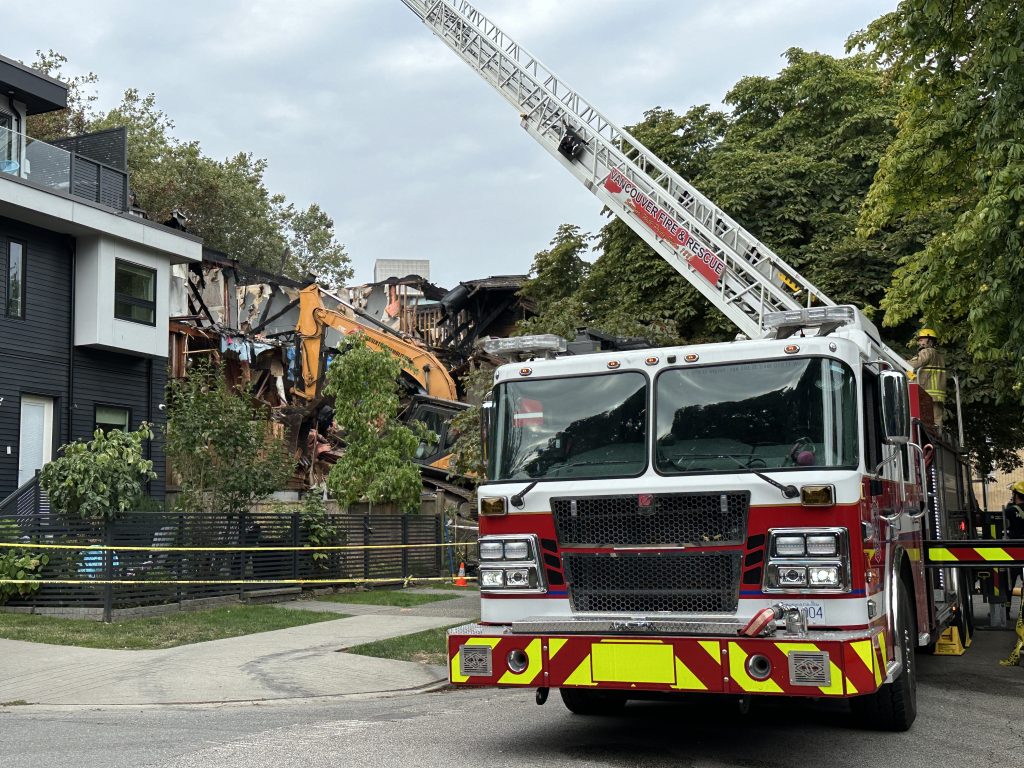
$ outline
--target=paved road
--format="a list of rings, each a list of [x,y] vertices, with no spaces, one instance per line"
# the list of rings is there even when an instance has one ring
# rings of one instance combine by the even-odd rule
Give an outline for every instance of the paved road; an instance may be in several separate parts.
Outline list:
[[[909,734],[865,733],[854,728],[840,705],[767,701],[742,720],[730,709],[696,705],[631,704],[620,719],[585,718],[569,715],[555,694],[544,708],[534,705],[531,692],[467,690],[386,698],[343,697],[240,705],[81,708],[59,707],[12,707],[0,709],[0,765],[90,768],[264,768],[313,768],[346,766],[458,768],[576,766],[710,767],[731,765],[749,768],[862,768],[867,765],[921,768],[992,766],[998,768],[1024,766],[1024,668],[1004,669],[995,662],[1009,649],[1010,632],[982,632],[966,657],[920,658],[919,719]]]

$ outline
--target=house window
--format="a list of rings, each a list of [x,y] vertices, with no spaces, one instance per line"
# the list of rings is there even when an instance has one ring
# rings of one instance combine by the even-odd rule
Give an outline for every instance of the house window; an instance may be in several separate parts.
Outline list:
[[[13,318],[24,318],[25,306],[24,290],[25,286],[25,262],[26,246],[23,242],[13,241],[8,241],[7,254],[7,267],[6,316]]]
[[[95,409],[95,429],[101,430],[105,433],[115,430],[128,431],[130,416],[130,411],[126,408],[98,405]]]
[[[14,158],[15,142],[16,137],[12,129],[12,116],[4,112],[0,111],[0,172],[9,173],[14,173],[17,169],[18,165]]]
[[[123,261],[117,259],[115,270],[115,318],[123,320],[151,325],[156,324],[156,270]]]

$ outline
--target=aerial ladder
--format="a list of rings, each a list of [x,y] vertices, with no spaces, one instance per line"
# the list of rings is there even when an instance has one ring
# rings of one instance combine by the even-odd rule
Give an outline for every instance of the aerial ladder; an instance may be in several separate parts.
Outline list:
[[[466,0],[401,0],[435,34],[517,110],[522,128],[715,306],[749,338],[764,337],[766,314],[834,305],[833,301],[626,131],[615,124]],[[891,363],[909,368],[900,356],[883,345]]]

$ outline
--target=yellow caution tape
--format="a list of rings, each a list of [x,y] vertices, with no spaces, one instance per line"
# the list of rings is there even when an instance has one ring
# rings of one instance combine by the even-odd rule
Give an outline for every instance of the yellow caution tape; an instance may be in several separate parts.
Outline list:
[[[53,544],[18,542],[0,542],[0,548],[75,550],[95,552],[109,551],[124,552],[262,552],[340,551],[452,547],[469,545],[474,547],[478,542],[408,544],[380,545],[299,546],[211,547],[184,547],[112,545]]]
[[[356,584],[379,583],[393,583],[399,581],[407,581],[406,577],[397,576],[390,578],[368,579],[363,578],[303,579],[280,579],[262,580],[258,579],[246,580],[163,580],[135,579],[113,580],[92,579],[76,580],[58,580],[42,579],[38,580],[22,579],[0,579],[0,584],[33,584],[42,585],[51,584],[74,585],[125,585],[132,584],[155,585],[227,585],[330,584],[351,583]],[[452,577],[418,577],[407,580],[412,582],[429,581],[441,581],[453,583]],[[476,577],[464,577],[469,581],[476,581]]]

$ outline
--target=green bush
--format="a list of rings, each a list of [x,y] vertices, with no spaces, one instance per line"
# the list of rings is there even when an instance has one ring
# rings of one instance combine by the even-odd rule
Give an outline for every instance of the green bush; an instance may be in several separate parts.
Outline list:
[[[12,597],[18,596],[22,597],[27,596],[38,590],[41,585],[37,583],[27,583],[13,584],[9,580],[37,582],[41,577],[42,568],[50,561],[46,554],[32,553],[21,547],[0,550],[0,605],[4,604]],[[18,527],[13,521],[0,521],[0,542],[15,542],[20,534]]]
[[[146,482],[158,476],[152,470],[153,463],[143,458],[143,441],[151,439],[152,435],[148,424],[143,424],[138,430],[131,432],[112,430],[106,433],[98,429],[90,442],[75,441],[62,447],[62,455],[42,468],[40,483],[55,510],[67,516],[99,521],[113,520],[134,507],[144,495]]]

